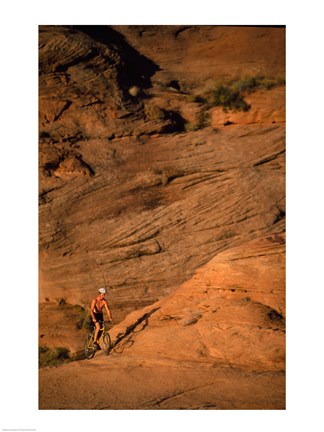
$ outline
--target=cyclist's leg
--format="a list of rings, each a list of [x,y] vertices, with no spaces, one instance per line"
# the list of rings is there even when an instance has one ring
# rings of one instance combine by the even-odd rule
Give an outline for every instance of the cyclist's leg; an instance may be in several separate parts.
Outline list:
[[[95,324],[94,340],[94,343],[97,343],[98,341],[97,339],[100,328],[100,323],[97,321]]]
[[[95,313],[96,322],[95,325],[94,342],[94,343],[98,343],[98,335],[101,327],[101,323],[103,320],[103,314],[101,313]]]

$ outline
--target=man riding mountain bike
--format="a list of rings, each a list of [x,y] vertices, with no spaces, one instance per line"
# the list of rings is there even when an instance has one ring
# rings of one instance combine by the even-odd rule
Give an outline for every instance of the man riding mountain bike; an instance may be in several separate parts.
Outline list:
[[[100,349],[99,345],[97,340],[100,328],[100,322],[103,322],[103,309],[105,308],[108,315],[109,322],[113,321],[110,309],[109,308],[107,300],[104,298],[107,292],[105,288],[99,288],[99,294],[96,298],[92,300],[90,314],[91,312],[92,319],[95,324],[94,345],[95,349]]]

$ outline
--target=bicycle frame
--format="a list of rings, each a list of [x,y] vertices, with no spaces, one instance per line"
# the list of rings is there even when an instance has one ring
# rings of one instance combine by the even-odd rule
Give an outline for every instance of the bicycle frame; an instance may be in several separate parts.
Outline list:
[[[108,355],[112,347],[111,342],[110,336],[107,330],[106,329],[104,321],[100,321],[100,327],[98,335],[98,342],[99,346],[101,346],[103,350],[105,355]],[[84,349],[85,355],[87,359],[91,359],[95,354],[97,350],[94,346],[94,340],[95,328],[93,328],[88,334],[85,342]]]

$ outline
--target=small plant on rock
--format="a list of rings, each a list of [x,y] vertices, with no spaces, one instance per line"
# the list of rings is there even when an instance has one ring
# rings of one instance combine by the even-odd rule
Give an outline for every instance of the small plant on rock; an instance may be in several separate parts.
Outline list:
[[[222,106],[224,111],[232,110],[235,111],[242,111],[246,112],[250,109],[250,105],[245,102],[242,96],[239,91],[232,90],[230,87],[224,86],[220,86],[211,93],[210,104],[212,106]]]
[[[144,113],[147,120],[164,120],[167,118],[167,114],[165,110],[155,105],[150,104],[146,104],[144,108]]]
[[[285,84],[285,79],[281,77],[273,78],[257,75],[259,76],[245,77],[232,80],[214,82],[203,91],[201,95],[192,95],[188,96],[188,101],[198,103],[204,105],[208,109],[215,106],[222,107],[225,112],[230,111],[241,111],[245,112],[250,109],[250,105],[244,100],[244,96],[261,89],[269,90],[276,86],[280,86]]]
[[[68,349],[64,347],[57,347],[52,349],[46,346],[40,346],[39,349],[39,366],[41,367],[50,366],[54,366],[70,361],[69,349]]]

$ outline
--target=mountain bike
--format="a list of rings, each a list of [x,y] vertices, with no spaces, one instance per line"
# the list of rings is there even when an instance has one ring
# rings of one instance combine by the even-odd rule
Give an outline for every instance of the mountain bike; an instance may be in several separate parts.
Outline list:
[[[104,321],[100,321],[100,329],[98,335],[98,343],[100,347],[103,351],[105,355],[109,354],[112,348],[111,339],[109,334],[105,326]],[[89,359],[93,358],[95,354],[98,349],[94,347],[94,340],[95,326],[92,326],[91,331],[87,334],[86,339],[84,344],[84,348],[85,358]]]

